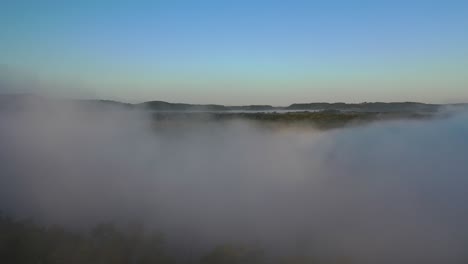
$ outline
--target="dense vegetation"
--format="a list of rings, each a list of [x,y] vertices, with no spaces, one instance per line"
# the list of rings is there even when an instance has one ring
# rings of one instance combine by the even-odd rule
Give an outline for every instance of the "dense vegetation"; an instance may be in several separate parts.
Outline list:
[[[100,224],[87,233],[69,231],[57,226],[46,227],[40,226],[31,221],[16,221],[3,215],[0,219],[0,262],[12,264],[49,263],[65,263],[69,264],[78,263],[149,263],[173,263],[172,259],[166,254],[161,235],[156,233],[148,233],[139,228],[133,228],[123,231],[110,224]]]
[[[355,125],[368,123],[373,121],[405,119],[425,119],[435,117],[435,115],[430,113],[418,113],[394,112],[390,113],[386,112],[343,112],[335,110],[323,110],[325,111],[309,112],[305,111],[297,112],[251,112],[229,113],[212,113],[174,112],[157,112],[153,113],[153,119],[163,125],[167,125],[164,121],[168,122],[175,121],[204,121],[208,120],[221,121],[244,120],[251,121],[255,121],[260,124],[267,125],[309,125],[321,129],[339,128],[348,125]]]
[[[86,232],[68,230],[58,226],[42,226],[30,220],[15,220],[0,214],[0,263],[17,264],[146,264],[183,264],[187,263],[206,264],[261,264],[266,263],[289,264],[340,263],[350,263],[342,259],[331,261],[321,261],[305,256],[296,256],[268,257],[261,249],[229,244],[219,245],[198,256],[183,256],[179,251],[166,247],[162,234],[145,230],[139,225],[134,225],[124,228],[109,224],[101,224]]]

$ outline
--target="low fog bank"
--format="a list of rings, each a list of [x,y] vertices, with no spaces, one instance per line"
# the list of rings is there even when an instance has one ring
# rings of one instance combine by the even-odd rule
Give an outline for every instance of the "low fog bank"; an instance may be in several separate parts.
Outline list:
[[[21,111],[0,113],[0,210],[16,217],[29,217],[46,224],[59,224],[73,228],[84,228],[103,222],[140,222],[165,234],[168,242],[177,247],[202,251],[222,243],[241,243],[263,247],[268,253],[344,257],[357,263],[462,263],[468,259],[468,191],[468,114],[458,114],[449,118],[421,121],[395,121],[322,132],[306,129],[268,130],[246,122],[206,122],[202,124],[159,130],[146,112],[108,108],[99,111],[72,104],[51,110],[32,106]]]

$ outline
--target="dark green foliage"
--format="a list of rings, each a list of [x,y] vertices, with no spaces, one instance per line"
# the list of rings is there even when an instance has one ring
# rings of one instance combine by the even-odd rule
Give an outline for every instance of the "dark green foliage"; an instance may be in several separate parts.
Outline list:
[[[113,263],[117,264],[132,263],[146,264],[153,263],[173,263],[172,259],[166,254],[161,235],[145,232],[140,228],[130,228],[122,231],[109,224],[99,225],[90,232],[85,234],[65,230],[56,226],[45,228],[39,226],[30,221],[15,221],[6,217],[0,217],[0,263],[19,264],[41,263],[56,264],[96,264]]]
[[[172,249],[170,256],[161,235],[144,230],[141,225],[135,225],[125,228],[118,228],[112,224],[100,224],[88,232],[71,231],[58,226],[43,227],[31,221],[19,221],[0,215],[0,263],[13,264],[176,264],[264,264],[268,263],[277,264],[327,264],[352,263],[343,259],[334,258],[330,260],[318,260],[309,256],[285,256],[267,257],[260,248],[235,245],[224,245],[218,246],[204,254],[199,257],[189,260]]]
[[[220,122],[227,121],[240,120],[253,121],[261,125],[272,126],[281,125],[306,125],[321,129],[339,128],[349,125],[353,125],[366,124],[374,121],[385,120],[412,119],[422,119],[433,118],[434,114],[425,113],[389,112],[343,112],[336,110],[323,110],[325,111],[309,112],[305,111],[297,112],[287,112],[283,113],[273,112],[243,112],[237,113],[223,112],[213,113],[175,112],[157,112],[153,113],[153,118],[156,122],[156,126],[164,128],[171,124],[195,122],[216,121]]]

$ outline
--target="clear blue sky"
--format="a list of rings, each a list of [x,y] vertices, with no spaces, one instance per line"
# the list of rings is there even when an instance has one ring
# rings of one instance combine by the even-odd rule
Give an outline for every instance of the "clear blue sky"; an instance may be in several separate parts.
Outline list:
[[[468,101],[468,1],[400,1],[343,1],[334,0],[312,1],[201,0],[185,1],[171,0],[157,1],[96,1],[4,0],[0,2],[0,92],[44,92],[55,95],[77,97],[95,97],[128,101],[163,100],[177,102],[237,104],[264,104],[285,105],[295,102],[330,101],[360,102],[365,101],[400,101],[449,102]]]

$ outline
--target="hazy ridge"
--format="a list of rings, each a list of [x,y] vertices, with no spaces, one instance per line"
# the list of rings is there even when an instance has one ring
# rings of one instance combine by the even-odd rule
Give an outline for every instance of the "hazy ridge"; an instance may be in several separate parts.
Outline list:
[[[345,111],[368,112],[433,112],[438,111],[445,107],[459,107],[464,108],[468,107],[468,103],[448,104],[433,104],[417,102],[374,102],[352,103],[334,102],[336,103],[321,102],[299,103],[294,103],[288,106],[256,105],[248,105],[232,106],[217,104],[201,104],[175,103],[163,101],[150,101],[134,104],[110,100],[88,99],[53,99],[59,102],[71,101],[93,105],[111,105],[132,108],[140,108],[155,111],[212,111],[216,112],[235,111],[290,111],[301,110],[308,111],[331,110]],[[53,100],[50,98],[34,95],[24,94],[4,94],[0,96],[0,109],[17,106],[21,102],[26,100],[41,101],[46,101]]]

